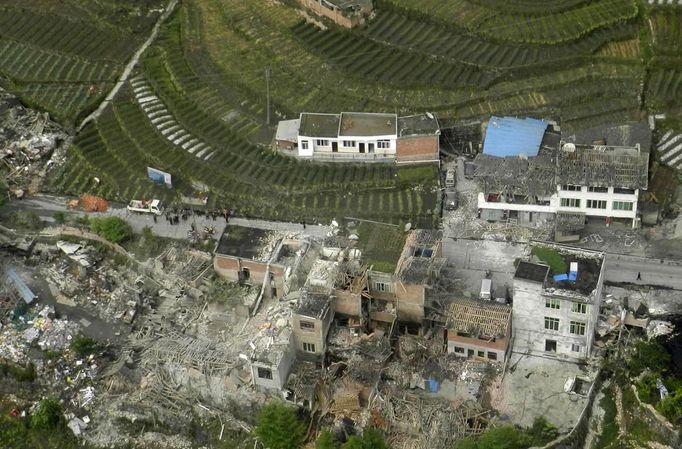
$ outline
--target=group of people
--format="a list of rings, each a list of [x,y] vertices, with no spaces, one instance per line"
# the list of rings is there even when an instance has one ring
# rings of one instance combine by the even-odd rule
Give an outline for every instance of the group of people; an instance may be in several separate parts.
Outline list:
[[[229,208],[204,210],[196,210],[189,208],[172,207],[167,209],[165,213],[166,221],[173,225],[179,225],[180,220],[185,221],[193,215],[201,216],[205,216],[215,221],[220,216],[222,216],[227,224],[231,215],[231,211]],[[153,217],[156,223],[156,216]]]

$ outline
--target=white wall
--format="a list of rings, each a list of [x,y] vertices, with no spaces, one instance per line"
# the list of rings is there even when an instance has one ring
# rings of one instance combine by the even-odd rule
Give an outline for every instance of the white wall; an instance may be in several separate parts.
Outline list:
[[[304,157],[312,157],[314,149],[314,140],[312,137],[308,137],[299,135],[298,138],[298,152],[299,156]],[[302,143],[304,141],[306,141],[308,145],[308,149],[304,151]]]

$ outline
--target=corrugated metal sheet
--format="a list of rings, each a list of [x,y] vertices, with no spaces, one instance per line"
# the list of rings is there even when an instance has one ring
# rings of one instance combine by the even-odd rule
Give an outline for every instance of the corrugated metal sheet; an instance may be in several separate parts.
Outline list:
[[[525,155],[529,157],[536,156],[538,153],[544,133],[548,125],[547,121],[529,118],[501,117],[492,116],[488,124],[483,149],[483,154],[501,157]]]
[[[31,304],[36,298],[36,296],[19,276],[12,268],[5,268],[5,279],[8,285],[12,286],[27,304]]]

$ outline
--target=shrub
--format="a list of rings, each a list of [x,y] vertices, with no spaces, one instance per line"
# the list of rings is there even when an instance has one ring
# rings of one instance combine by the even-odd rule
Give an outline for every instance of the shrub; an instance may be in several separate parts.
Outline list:
[[[36,231],[42,229],[43,223],[39,216],[35,212],[29,211],[17,211],[13,212],[9,215],[8,222],[9,226],[13,228],[18,230],[31,231]]]
[[[636,343],[634,352],[627,364],[631,376],[637,376],[647,369],[653,372],[664,372],[668,370],[671,362],[671,357],[663,345],[653,340],[648,342],[642,341]]]
[[[657,408],[671,423],[676,424],[679,422],[682,417],[682,390],[677,390],[677,391],[669,395],[664,399],[660,402]]]
[[[302,444],[305,432],[305,426],[298,418],[295,410],[281,402],[274,401],[267,404],[260,412],[255,430],[256,435],[267,448],[274,449],[296,449]]]
[[[53,213],[53,217],[55,221],[55,223],[60,224],[60,225],[65,223],[66,221],[66,215],[64,212],[60,211]]]
[[[636,386],[639,397],[641,401],[651,404],[655,404],[659,401],[660,395],[659,391],[656,385],[656,380],[659,376],[658,372],[647,375],[637,382]]]
[[[369,428],[364,431],[362,436],[351,436],[346,443],[343,444],[342,449],[387,449],[384,437],[380,431],[376,429]]]
[[[31,427],[42,430],[55,429],[62,424],[64,419],[62,407],[56,399],[48,398],[41,401],[37,409],[31,418]]]
[[[323,430],[318,436],[315,443],[315,449],[338,449],[339,445],[334,436],[331,432],[327,430]]]
[[[97,350],[97,344],[96,340],[86,336],[78,335],[74,339],[70,345],[70,347],[79,357],[83,358],[93,353]]]
[[[543,416],[539,416],[535,418],[531,428],[526,431],[527,435],[532,439],[532,446],[542,446],[556,438],[558,435],[558,429],[553,425]]]
[[[104,217],[100,218],[92,218],[89,222],[91,231],[104,238],[114,243],[120,243],[129,239],[132,235],[132,229],[126,221],[118,217]]]

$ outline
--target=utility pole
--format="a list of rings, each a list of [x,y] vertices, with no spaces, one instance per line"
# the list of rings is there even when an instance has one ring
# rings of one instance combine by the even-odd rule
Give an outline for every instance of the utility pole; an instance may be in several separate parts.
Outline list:
[[[270,81],[271,68],[267,67],[265,70],[266,84],[267,106],[266,105],[267,111],[267,120],[266,122],[269,127],[270,123],[270,91],[269,87]]]

